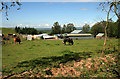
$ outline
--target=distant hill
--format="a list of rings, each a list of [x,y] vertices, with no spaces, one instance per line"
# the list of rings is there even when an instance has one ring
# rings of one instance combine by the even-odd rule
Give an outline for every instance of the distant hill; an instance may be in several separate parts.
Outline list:
[[[82,30],[82,27],[76,27],[77,30]]]
[[[2,33],[6,34],[11,33],[15,33],[14,27],[9,28],[5,27],[7,28],[0,28],[1,31],[2,29]],[[43,32],[50,33],[51,29],[52,28],[34,28],[38,31],[42,31]],[[81,27],[76,27],[76,29],[81,30],[83,28]]]
[[[0,28],[1,31],[2,29],[2,33],[5,34],[11,33],[15,33],[15,30],[11,28]]]
[[[37,29],[39,31],[50,31],[52,29],[50,28],[34,28]]]

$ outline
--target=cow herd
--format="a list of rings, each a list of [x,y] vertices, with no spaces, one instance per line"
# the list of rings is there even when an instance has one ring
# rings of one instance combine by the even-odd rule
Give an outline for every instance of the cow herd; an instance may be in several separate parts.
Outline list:
[[[17,41],[20,45],[21,39],[18,37],[20,36],[16,36],[18,35],[8,33],[8,35],[6,35],[2,34],[2,41],[0,41],[1,45],[4,45],[5,43],[5,41],[10,41],[10,39],[13,39],[14,41],[14,43],[15,45]]]
[[[9,41],[11,39],[15,40],[14,41],[14,43],[15,45],[17,41],[20,45],[21,41],[20,37],[14,34],[8,34],[6,37],[3,33],[2,36],[2,41],[0,41],[2,44],[2,45],[6,43],[5,42],[4,40]],[[64,45],[67,45],[68,42],[68,45],[73,45],[74,43],[72,39],[70,38],[63,38],[63,41],[62,41]]]

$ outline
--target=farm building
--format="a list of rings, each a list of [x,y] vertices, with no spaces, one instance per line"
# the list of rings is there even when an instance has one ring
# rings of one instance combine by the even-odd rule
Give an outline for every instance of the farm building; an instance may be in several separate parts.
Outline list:
[[[43,36],[44,39],[55,39],[55,37],[53,36],[46,35],[48,36]]]
[[[72,34],[81,34],[86,33],[81,30],[75,30],[70,33]]]
[[[32,35],[28,35],[27,38],[27,40],[32,40]]]
[[[67,36],[67,33],[63,33],[65,34],[57,34],[53,35],[55,36],[55,39],[61,39],[65,36]]]
[[[67,34],[67,37],[74,39],[94,39],[94,38],[92,34],[86,33],[81,30],[75,30],[69,34]]]
[[[55,39],[55,37],[54,36],[50,36],[47,34],[38,34],[40,35],[35,35],[33,36],[35,40],[36,39]]]
[[[104,33],[99,33],[96,35],[96,39],[104,39]]]

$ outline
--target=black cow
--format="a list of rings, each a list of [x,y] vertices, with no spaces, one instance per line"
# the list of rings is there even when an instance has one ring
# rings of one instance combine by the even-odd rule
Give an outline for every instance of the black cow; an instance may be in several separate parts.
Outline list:
[[[66,44],[66,42],[69,42],[69,46],[71,43],[73,46],[73,40],[70,38],[64,38],[63,40],[63,44],[67,45]]]

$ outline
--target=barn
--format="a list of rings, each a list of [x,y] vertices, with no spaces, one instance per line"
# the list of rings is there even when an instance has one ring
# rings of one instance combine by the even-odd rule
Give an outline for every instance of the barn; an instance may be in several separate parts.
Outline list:
[[[74,39],[94,39],[94,36],[92,34],[83,32],[82,30],[75,30],[69,34],[67,34],[67,37]]]
[[[96,39],[104,39],[104,33],[99,33],[96,35]]]

